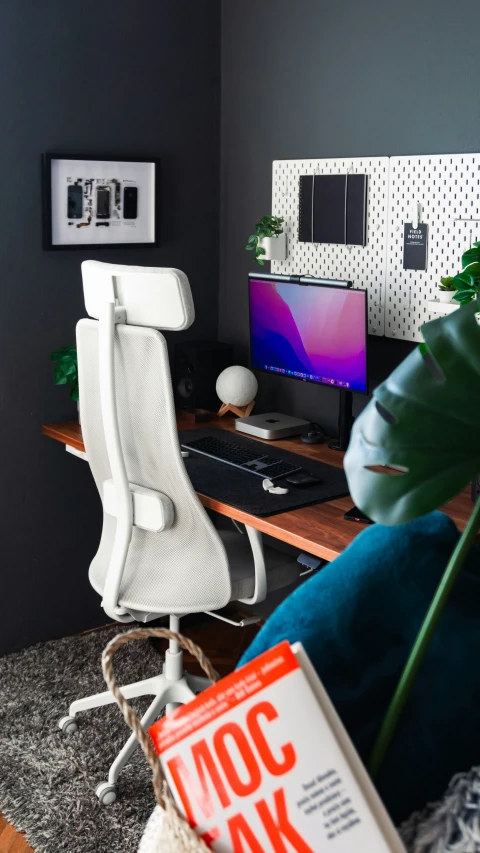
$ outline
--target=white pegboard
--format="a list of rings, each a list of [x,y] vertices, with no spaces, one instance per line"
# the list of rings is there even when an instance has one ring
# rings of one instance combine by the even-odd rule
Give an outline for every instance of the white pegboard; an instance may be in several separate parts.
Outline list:
[[[416,341],[421,340],[420,326],[436,316],[428,311],[428,301],[434,299],[440,277],[458,273],[461,269],[461,256],[480,236],[480,154],[457,154],[451,155],[404,156],[390,158],[390,175],[388,229],[388,255],[386,285],[385,333],[387,337]],[[414,201],[421,205],[420,221],[428,224],[427,268],[425,272],[403,270],[403,223],[411,221],[411,208]]]
[[[369,296],[369,334],[384,335],[388,200],[389,158],[341,158],[309,160],[278,160],[273,163],[272,198],[272,214],[285,218],[287,238],[287,258],[285,262],[271,261],[271,273],[291,273],[352,280],[355,286],[367,289]],[[349,173],[368,175],[367,200],[367,242],[365,247],[298,242],[299,194],[299,179],[301,175],[326,174],[344,174]]]

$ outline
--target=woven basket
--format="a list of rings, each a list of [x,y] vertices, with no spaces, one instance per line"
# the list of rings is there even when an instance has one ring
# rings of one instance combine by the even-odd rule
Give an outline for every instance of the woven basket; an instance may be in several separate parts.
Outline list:
[[[199,647],[186,637],[164,628],[142,629],[132,630],[119,635],[108,644],[103,653],[102,660],[103,671],[107,685],[113,694],[122,712],[126,722],[136,736],[144,752],[153,774],[152,781],[157,803],[143,834],[138,853],[211,853],[209,848],[178,811],[166,781],[160,762],[149,733],[144,730],[135,712],[123,696],[115,678],[112,660],[115,653],[121,646],[134,641],[153,637],[173,640],[196,658],[209,679],[214,683],[220,678]]]

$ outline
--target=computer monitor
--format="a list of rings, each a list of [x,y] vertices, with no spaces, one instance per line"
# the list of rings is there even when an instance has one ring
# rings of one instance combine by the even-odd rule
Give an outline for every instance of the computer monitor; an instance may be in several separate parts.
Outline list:
[[[367,294],[365,290],[321,284],[314,279],[302,279],[302,283],[293,283],[271,274],[264,278],[252,273],[249,279],[251,365],[253,369],[312,383],[336,387],[342,390],[368,393],[367,358]]]

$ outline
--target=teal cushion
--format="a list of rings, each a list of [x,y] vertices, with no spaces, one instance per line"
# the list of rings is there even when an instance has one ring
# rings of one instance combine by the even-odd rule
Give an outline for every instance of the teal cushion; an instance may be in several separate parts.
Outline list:
[[[372,526],[364,530],[341,555],[291,594],[274,612],[240,661],[240,666],[283,639],[302,642],[362,758],[366,761],[410,650],[459,534],[451,518],[437,511],[411,523],[396,527]],[[440,797],[453,774],[480,762],[480,550],[473,548],[450,597],[387,756],[377,785],[380,793],[395,822],[406,818],[411,812]]]

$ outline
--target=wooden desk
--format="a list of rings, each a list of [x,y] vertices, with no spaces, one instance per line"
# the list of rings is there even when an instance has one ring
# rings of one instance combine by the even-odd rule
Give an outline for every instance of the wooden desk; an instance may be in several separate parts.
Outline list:
[[[264,518],[258,518],[200,493],[199,498],[204,506],[221,514],[249,525],[271,536],[328,561],[332,560],[341,553],[365,526],[353,522],[345,521],[343,517],[346,510],[352,506],[352,498],[342,498]],[[343,462],[343,453],[329,449],[326,444],[308,445],[302,443],[298,437],[272,442],[264,442],[271,447],[277,446],[316,460],[340,467]],[[42,425],[43,434],[81,451],[85,451],[80,425],[75,421]],[[469,488],[445,505],[444,509],[453,519],[460,530],[464,528],[472,509]],[[218,427],[235,432],[234,418],[215,418],[204,426]],[[197,428],[180,413],[177,420],[178,429]]]

